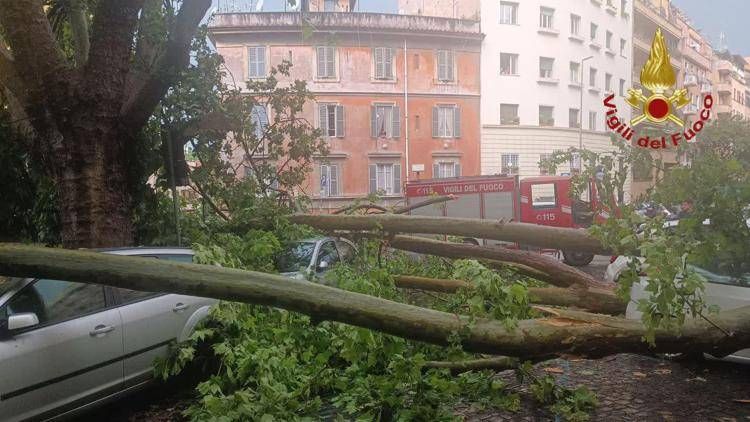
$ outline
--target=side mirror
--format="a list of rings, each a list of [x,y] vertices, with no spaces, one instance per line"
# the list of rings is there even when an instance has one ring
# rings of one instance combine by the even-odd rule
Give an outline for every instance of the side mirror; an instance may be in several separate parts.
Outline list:
[[[10,331],[22,329],[35,326],[39,324],[39,320],[36,314],[30,312],[28,313],[21,313],[9,316],[7,320],[7,330]]]
[[[319,262],[318,266],[318,270],[324,270],[328,268],[328,262],[324,260],[320,262]]]

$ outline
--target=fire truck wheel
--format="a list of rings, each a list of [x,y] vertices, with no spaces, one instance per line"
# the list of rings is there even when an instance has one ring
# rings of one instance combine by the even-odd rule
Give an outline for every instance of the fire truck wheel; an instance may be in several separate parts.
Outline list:
[[[591,263],[595,255],[592,254],[580,252],[563,251],[564,262],[569,265],[574,266],[585,266]]]

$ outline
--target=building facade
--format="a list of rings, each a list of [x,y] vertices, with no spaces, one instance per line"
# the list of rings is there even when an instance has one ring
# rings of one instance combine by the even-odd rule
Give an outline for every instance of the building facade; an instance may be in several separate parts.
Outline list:
[[[750,114],[748,108],[750,101],[750,97],[747,96],[748,92],[747,63],[744,57],[726,52],[717,52],[714,64],[713,77],[717,99],[715,107],[715,112],[720,116],[735,116],[742,118],[750,119]]]
[[[535,176],[546,173],[539,164],[555,151],[581,147],[595,151],[614,150],[605,122],[604,97],[613,92],[619,115],[629,120],[631,113],[623,98],[631,84],[631,65],[632,3],[625,1],[530,0],[514,1],[481,0],[482,29],[485,34],[482,50],[482,171],[485,175],[502,173]],[[571,168],[558,168],[558,173],[569,173]]]
[[[266,77],[269,67],[289,59],[293,64],[289,80],[304,80],[316,98],[304,108],[307,118],[322,130],[330,149],[328,157],[318,157],[304,190],[314,201],[314,208],[319,212],[326,212],[373,193],[380,193],[389,205],[403,200],[403,184],[410,179],[479,175],[480,43],[482,38],[478,21],[429,16],[349,12],[352,2],[309,1],[310,12],[218,13],[209,24],[210,35],[220,54],[224,57],[230,78],[239,81]]]

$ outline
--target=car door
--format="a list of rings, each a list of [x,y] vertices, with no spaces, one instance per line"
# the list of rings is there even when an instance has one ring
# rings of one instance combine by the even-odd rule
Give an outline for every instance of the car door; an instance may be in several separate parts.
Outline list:
[[[325,240],[320,246],[316,259],[315,268],[316,277],[322,284],[328,284],[328,280],[326,274],[332,267],[340,261],[340,256],[334,241],[332,240]]]
[[[123,336],[125,356],[123,369],[126,386],[137,384],[151,377],[155,358],[167,356],[169,345],[178,339],[189,319],[196,311],[211,304],[214,300],[184,295],[153,293],[117,288],[115,294],[123,324]],[[181,257],[169,256],[151,256],[151,258],[175,260],[190,262],[191,255],[182,255]]]
[[[98,397],[102,397],[117,389],[122,380],[122,365],[120,361],[123,351],[122,333],[119,312],[108,306],[104,286],[45,279],[39,279],[27,285],[11,297],[0,309],[0,319],[16,314],[33,312],[40,322],[36,325],[16,332],[11,331],[0,342],[0,418],[4,420],[20,420],[35,416],[48,416],[70,410]]]

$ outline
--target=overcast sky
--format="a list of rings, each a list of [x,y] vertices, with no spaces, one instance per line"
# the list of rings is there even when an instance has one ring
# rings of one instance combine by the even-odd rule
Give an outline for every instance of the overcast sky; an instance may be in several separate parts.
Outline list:
[[[718,49],[721,31],[725,33],[727,46],[732,53],[740,54],[746,57],[750,56],[750,28],[748,28],[748,20],[750,16],[750,0],[672,0],[672,3],[681,9],[691,18],[694,26],[702,31],[703,35],[707,37],[714,47]]]

